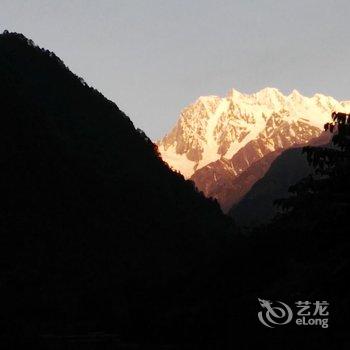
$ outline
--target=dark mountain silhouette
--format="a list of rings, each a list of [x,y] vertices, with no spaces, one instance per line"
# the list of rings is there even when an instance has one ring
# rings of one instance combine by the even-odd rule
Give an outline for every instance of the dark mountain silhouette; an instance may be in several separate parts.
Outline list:
[[[188,311],[185,306],[193,292],[193,283],[203,274],[210,276],[217,257],[231,245],[232,221],[222,215],[219,206],[196,192],[191,182],[171,171],[158,155],[156,147],[142,131],[135,129],[131,121],[115,105],[68,70],[64,63],[52,53],[37,47],[22,35],[4,32],[0,37],[1,115],[0,142],[0,173],[1,183],[0,214],[1,236],[1,331],[17,334],[31,334],[57,332],[75,332],[100,329],[122,332],[124,328],[150,335],[148,328],[157,323],[169,325],[162,321],[168,311],[175,309],[181,314]],[[211,312],[206,306],[199,313]],[[196,291],[200,300],[202,291]],[[203,327],[198,320],[196,327]]]

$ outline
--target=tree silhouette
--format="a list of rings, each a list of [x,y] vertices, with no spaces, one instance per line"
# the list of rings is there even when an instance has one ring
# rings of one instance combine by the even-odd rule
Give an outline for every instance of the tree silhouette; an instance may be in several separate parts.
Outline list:
[[[350,119],[349,114],[333,112],[332,117],[333,122],[325,124],[325,130],[335,134],[332,138],[332,144],[328,147],[306,147],[302,150],[306,155],[309,163],[315,170],[315,174],[309,176],[290,188],[290,192],[293,194],[290,198],[277,200],[275,204],[281,206],[284,210],[291,211],[298,211],[301,216],[310,211],[315,214],[314,210],[317,210],[319,215],[337,215],[348,206],[349,194],[349,179],[350,133]]]

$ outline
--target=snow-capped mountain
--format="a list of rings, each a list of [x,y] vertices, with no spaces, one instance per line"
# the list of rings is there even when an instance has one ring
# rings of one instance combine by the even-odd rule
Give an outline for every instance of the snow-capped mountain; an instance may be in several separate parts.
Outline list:
[[[263,142],[266,148],[271,151],[281,148],[286,148],[292,144],[306,142],[311,138],[318,136],[333,111],[350,111],[350,101],[340,102],[331,97],[320,94],[316,94],[311,98],[303,96],[295,90],[289,95],[285,96],[276,88],[266,88],[254,94],[244,94],[232,89],[225,98],[214,96],[201,97],[182,111],[179,119],[174,127],[158,144],[159,150],[163,158],[170,166],[179,171],[187,178],[191,177],[195,171],[219,159],[231,159],[241,149],[251,141]]]
[[[316,93],[313,97],[305,97],[295,90],[290,94],[286,96],[274,88],[266,88],[254,94],[244,94],[232,89],[224,99],[217,96],[201,97],[195,102],[183,110],[177,123],[168,135],[158,142],[159,150],[164,160],[174,169],[182,173],[185,177],[193,180],[199,190],[203,191],[206,196],[217,198],[224,211],[229,210],[237,196],[229,196],[226,184],[231,183],[254,163],[271,154],[268,159],[270,163],[284,149],[304,145],[321,135],[324,124],[330,120],[332,111],[342,112],[350,112],[350,101],[340,102],[331,97]],[[264,170],[253,171],[260,176],[245,182],[250,184],[241,190],[241,195],[245,194],[259,177],[263,176],[268,168],[264,162]]]

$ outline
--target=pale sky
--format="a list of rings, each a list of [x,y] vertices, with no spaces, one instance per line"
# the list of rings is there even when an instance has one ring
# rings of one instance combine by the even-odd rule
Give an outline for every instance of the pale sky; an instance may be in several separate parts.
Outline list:
[[[278,88],[284,93],[289,93],[295,88],[308,97],[319,91],[341,100],[350,100],[350,0],[107,0],[0,0],[0,29],[21,32],[41,46],[53,51],[76,73],[114,102],[129,116],[136,126],[141,128],[153,139],[159,138],[169,131],[178,118],[181,109],[202,95],[218,95],[225,96],[229,89],[234,88],[242,92],[251,93],[268,86]]]

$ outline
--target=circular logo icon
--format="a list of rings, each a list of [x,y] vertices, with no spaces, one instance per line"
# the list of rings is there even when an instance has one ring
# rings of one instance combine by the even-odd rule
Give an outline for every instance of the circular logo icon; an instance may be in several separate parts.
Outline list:
[[[261,323],[267,327],[272,328],[277,325],[283,325],[287,324],[292,320],[293,314],[291,308],[286,304],[280,301],[273,302],[266,300],[261,299],[257,298],[263,310],[258,313],[258,317]]]

